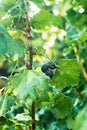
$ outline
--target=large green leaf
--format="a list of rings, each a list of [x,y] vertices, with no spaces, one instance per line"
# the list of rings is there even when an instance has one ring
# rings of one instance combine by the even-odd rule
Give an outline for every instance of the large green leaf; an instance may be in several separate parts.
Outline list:
[[[80,111],[75,120],[74,130],[86,130],[87,128],[87,107],[84,108],[84,109]]]
[[[11,38],[9,34],[7,32],[4,26],[0,24],[0,55],[5,55],[7,50],[7,45],[9,42]]]
[[[67,29],[67,34],[65,38],[65,43],[68,44],[66,43],[71,44],[73,42],[77,41],[79,37],[79,32],[78,34],[77,30],[75,26],[71,26],[71,24]]]
[[[0,55],[8,55],[12,57],[23,58],[24,56],[25,48],[24,44],[22,40],[17,38],[18,39],[13,39],[8,33],[4,27],[5,26],[0,25]]]
[[[42,10],[34,16],[31,20],[31,25],[34,29],[41,30],[47,30],[51,27],[51,23],[53,18],[53,15],[47,11],[43,10]]]
[[[86,0],[78,0],[80,1],[76,0],[75,2],[77,6],[78,5],[82,6],[86,8],[87,7],[87,3]]]
[[[69,97],[67,97],[63,95],[58,95],[58,97],[54,98],[55,103],[54,104],[54,105],[51,110],[56,119],[62,119],[70,115],[72,111],[72,99]]]
[[[32,100],[36,100],[38,98],[43,98],[42,93],[48,90],[49,90],[50,86],[49,81],[50,79],[44,74],[40,72],[38,72],[31,70],[27,71],[27,70],[23,73],[21,73],[14,76],[10,78],[6,93],[9,94],[13,94],[19,99],[23,101],[25,101],[28,97],[31,101],[32,98]]]
[[[6,47],[7,43],[6,39],[4,37],[3,33],[0,32],[0,55],[3,54],[4,55],[6,51]]]
[[[67,125],[67,126],[69,129],[73,129],[74,123],[74,119],[70,116],[69,116],[66,121]]]
[[[15,38],[17,39],[12,39],[7,45],[7,54],[11,56],[15,57],[15,56],[19,58],[23,58],[24,56],[25,51],[25,47],[23,41],[21,39]]]
[[[6,114],[6,112],[8,112],[13,104],[14,104],[15,99],[13,99],[15,98],[11,96],[1,95],[0,98],[0,116],[2,116]]]
[[[5,33],[6,33],[6,30],[4,26],[0,24],[0,32]]]
[[[68,86],[74,86],[78,84],[79,82],[80,67],[80,66],[76,60],[69,59],[67,60],[60,60],[58,65],[59,65],[60,68],[56,70],[55,75],[53,79],[53,83],[54,83],[57,88],[58,86],[58,89],[62,89]]]
[[[87,47],[87,46],[86,42],[87,44],[87,30],[83,31],[80,33],[79,40],[83,46],[83,44],[86,44],[85,46]]]
[[[11,27],[12,21],[12,17],[7,17],[7,18],[0,20],[0,24],[2,24],[6,27]]]
[[[59,28],[63,28],[64,30],[65,25],[65,21],[64,17],[63,17],[59,15],[58,16],[54,16],[52,23],[53,21],[52,25],[53,23],[53,25],[58,27]]]
[[[0,11],[6,11],[6,13],[9,9],[10,8],[14,5],[15,2],[10,0],[1,0],[0,3]]]

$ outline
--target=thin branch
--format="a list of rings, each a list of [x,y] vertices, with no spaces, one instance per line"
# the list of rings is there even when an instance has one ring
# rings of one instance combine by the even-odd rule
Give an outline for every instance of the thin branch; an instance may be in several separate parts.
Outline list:
[[[31,30],[29,20],[28,10],[27,6],[27,2],[28,1],[24,0],[25,7],[26,19],[26,36],[29,40],[29,46],[30,60],[30,69],[32,69],[33,57],[32,43],[32,37],[30,32]]]
[[[83,75],[86,81],[87,81],[87,73],[83,65],[83,63],[79,56],[77,54],[77,49],[78,48],[74,47],[74,52],[76,55],[77,61],[80,63]]]
[[[82,62],[80,62],[80,63],[82,70],[85,80],[87,81],[87,73],[84,67]]]
[[[35,102],[33,102],[32,105],[32,122],[33,120],[32,125],[32,130],[35,130]]]
[[[25,9],[26,17],[26,37],[28,38],[29,42],[29,48],[30,62],[30,66],[29,64],[27,68],[29,69],[32,70],[33,58],[33,52],[32,41],[32,37],[30,32],[31,30],[29,21],[28,8],[27,9],[28,5],[27,7],[27,2],[28,1],[24,0]],[[32,105],[32,114],[31,112],[32,120],[32,130],[35,130],[35,102],[33,102]],[[31,129],[30,125],[29,128],[30,129]],[[29,67],[30,68],[28,68],[28,67]]]
[[[26,34],[28,39],[31,39],[32,37],[30,33],[31,29],[30,30],[29,18],[27,5],[27,1],[25,0],[24,1],[25,7],[26,19]]]
[[[87,101],[87,97],[84,96],[76,86],[75,88],[80,98],[84,100],[85,101]]]

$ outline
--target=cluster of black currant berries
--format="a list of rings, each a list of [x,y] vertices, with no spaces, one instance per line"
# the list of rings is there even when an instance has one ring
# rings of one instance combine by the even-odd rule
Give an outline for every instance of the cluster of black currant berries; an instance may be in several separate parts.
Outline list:
[[[43,72],[52,79],[53,77],[53,71],[52,70],[56,68],[57,68],[57,66],[54,62],[50,62],[50,63],[42,65],[41,69],[42,71]]]

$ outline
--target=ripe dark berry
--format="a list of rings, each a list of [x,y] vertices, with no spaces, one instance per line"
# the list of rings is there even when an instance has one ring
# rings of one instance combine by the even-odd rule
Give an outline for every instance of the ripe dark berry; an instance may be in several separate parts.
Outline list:
[[[52,61],[49,65],[50,70],[51,69],[53,69],[57,68],[56,64],[53,62]]]
[[[45,73],[48,69],[48,65],[44,64],[44,66],[43,64],[41,68],[42,72],[44,72]]]
[[[51,78],[53,77],[53,72],[50,70],[48,70],[44,73]]]

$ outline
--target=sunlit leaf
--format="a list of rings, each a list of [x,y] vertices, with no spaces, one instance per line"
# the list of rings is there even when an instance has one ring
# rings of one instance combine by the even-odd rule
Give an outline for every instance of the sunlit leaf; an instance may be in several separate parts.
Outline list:
[[[1,55],[5,55],[6,56],[7,55],[13,57],[16,55],[17,59],[19,58],[23,58],[24,56],[25,51],[25,47],[23,41],[22,40],[17,38],[15,39],[12,38],[8,33],[4,27],[5,26],[0,25],[0,53]]]
[[[55,102],[54,106],[52,108],[52,112],[56,119],[62,119],[66,117],[71,114],[72,110],[72,99],[69,97],[67,97],[62,95],[58,98],[60,99],[56,99]]]
[[[84,109],[80,111],[75,120],[74,130],[78,130],[76,129],[81,130],[86,130],[87,128],[87,107],[84,108]]]
[[[54,16],[47,11],[43,10],[42,10],[34,16],[31,20],[31,26],[35,29],[40,30],[44,30],[42,29],[47,30],[51,27],[51,22],[53,17]]]
[[[40,72],[38,72],[31,70],[30,71],[26,71],[23,73],[18,74],[14,76],[11,78],[10,79],[7,90],[6,94],[7,93],[12,93],[19,99],[24,101],[26,98],[30,97],[31,100],[31,97],[34,101],[36,98],[43,98],[42,93],[48,90],[49,90],[50,86],[49,80],[51,80],[46,76],[44,76],[46,75]]]
[[[8,96],[2,95],[4,96],[0,96],[0,116],[2,116],[6,114],[6,112],[8,112],[9,111],[11,107],[14,103],[15,99],[14,101],[14,97],[10,96]]]
[[[52,25],[53,23],[53,25],[58,27],[59,28],[63,28],[64,30],[65,24],[65,20],[62,16],[58,15],[59,16],[54,16],[52,23],[53,21]]]
[[[58,89],[63,89],[65,87],[70,86],[74,86],[78,84],[79,82],[79,76],[80,70],[80,66],[77,62],[76,60],[60,60],[58,65],[59,65],[60,68],[56,70],[55,75],[53,79],[53,81],[56,87],[58,87]]]

